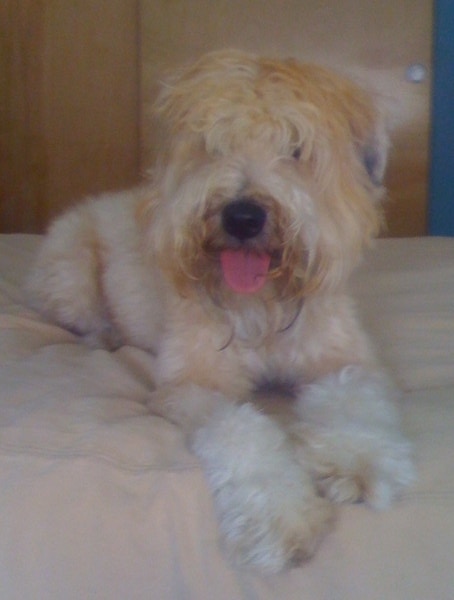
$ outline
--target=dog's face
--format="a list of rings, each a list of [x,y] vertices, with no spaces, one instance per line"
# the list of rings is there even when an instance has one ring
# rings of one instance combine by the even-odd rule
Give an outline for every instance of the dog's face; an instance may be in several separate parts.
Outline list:
[[[378,232],[382,219],[379,201],[386,156],[387,140],[379,112],[367,94],[348,81],[321,68],[289,61],[273,61],[234,51],[211,53],[177,75],[165,85],[156,106],[167,127],[167,141],[156,173],[157,195],[148,205],[148,240],[162,267],[167,271],[181,294],[190,294],[192,289],[203,289],[224,302],[233,296],[254,295],[297,300],[317,290],[331,289],[343,283],[360,256],[364,246]]]

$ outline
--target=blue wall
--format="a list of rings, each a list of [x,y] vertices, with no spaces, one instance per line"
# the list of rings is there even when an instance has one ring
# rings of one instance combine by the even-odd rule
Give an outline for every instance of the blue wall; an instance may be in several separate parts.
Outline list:
[[[454,0],[435,0],[434,47],[433,46],[434,62],[433,96],[432,103],[432,149],[430,183],[429,212],[429,233],[433,235],[443,235],[454,236]]]

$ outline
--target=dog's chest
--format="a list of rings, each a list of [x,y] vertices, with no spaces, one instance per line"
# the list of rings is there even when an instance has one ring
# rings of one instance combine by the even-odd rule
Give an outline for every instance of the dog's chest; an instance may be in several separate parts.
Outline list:
[[[263,339],[243,339],[235,334],[231,327],[214,320],[201,309],[186,306],[186,310],[174,315],[162,338],[157,361],[157,375],[158,383],[166,383],[188,381],[204,387],[221,391],[235,397],[245,398],[258,391],[267,391],[285,387],[289,389],[293,387],[301,380],[304,369],[304,359],[295,332],[280,332]]]

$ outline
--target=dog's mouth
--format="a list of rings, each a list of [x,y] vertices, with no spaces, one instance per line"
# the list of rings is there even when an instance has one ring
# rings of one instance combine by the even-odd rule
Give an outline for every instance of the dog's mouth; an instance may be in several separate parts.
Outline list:
[[[225,234],[234,242],[240,246],[223,249],[220,254],[220,260],[223,278],[226,285],[236,293],[245,294],[252,294],[261,290],[266,283],[271,261],[271,255],[259,248],[252,248],[260,239],[263,243],[263,235],[268,219],[268,212],[258,195],[243,195],[228,203],[223,208],[221,218],[222,228]]]
[[[220,259],[223,277],[226,285],[236,293],[245,294],[252,294],[261,290],[266,283],[271,263],[271,256],[266,253],[261,253],[242,248],[239,249],[226,249],[221,252]]]
[[[219,202],[214,202],[214,208],[206,212],[201,236],[203,253],[212,264],[217,263],[219,278],[216,283],[222,282],[227,289],[237,294],[254,294],[260,292],[270,280],[274,280],[282,264],[283,254],[282,234],[275,224],[275,215],[273,211],[273,202],[270,198],[256,194],[245,196],[241,196],[227,202],[223,201],[219,209]]]

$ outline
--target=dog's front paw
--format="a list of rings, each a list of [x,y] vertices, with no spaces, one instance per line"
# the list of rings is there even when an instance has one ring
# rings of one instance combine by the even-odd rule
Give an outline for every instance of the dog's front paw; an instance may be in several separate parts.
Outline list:
[[[339,503],[364,501],[375,509],[386,509],[415,478],[415,470],[413,465],[409,443],[401,437],[390,437],[384,432],[345,434],[334,439],[330,432],[316,436],[313,441],[312,452],[312,461],[313,475],[318,491],[331,501]]]
[[[225,551],[234,565],[251,567],[266,573],[276,573],[285,568],[298,566],[313,556],[322,538],[329,528],[333,517],[333,508],[327,501],[304,489],[299,480],[291,486],[276,479],[271,485],[269,481],[259,481],[239,484],[239,488],[229,484],[215,492],[215,500],[218,512]]]
[[[394,401],[397,392],[387,377],[379,372],[370,372],[360,367],[352,366],[328,376],[307,387],[300,398],[297,407],[302,421],[294,426],[294,435],[300,439],[304,464],[309,464],[319,493],[336,503],[364,501],[376,509],[386,508],[415,477],[410,444],[399,431],[397,414]]]
[[[254,568],[266,573],[275,573],[287,567],[296,566],[313,555],[322,537],[330,527],[333,515],[333,508],[326,500],[317,496],[310,478],[295,460],[283,432],[267,417],[259,413],[249,404],[239,407],[232,407],[218,414],[215,419],[195,436],[193,447],[204,465],[213,493],[225,550],[234,565]]]

